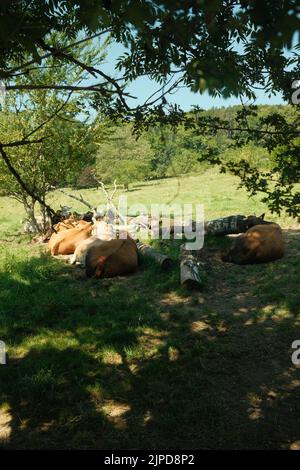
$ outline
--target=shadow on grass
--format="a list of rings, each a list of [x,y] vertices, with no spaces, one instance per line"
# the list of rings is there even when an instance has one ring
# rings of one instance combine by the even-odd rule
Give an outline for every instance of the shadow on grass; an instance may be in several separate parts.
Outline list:
[[[0,336],[9,346],[10,359],[8,366],[0,366],[0,400],[0,446],[7,448],[103,448],[107,449],[236,448],[296,448],[300,443],[299,369],[291,363],[291,342],[300,338],[299,317],[299,296],[293,286],[299,285],[299,240],[293,240],[286,257],[281,261],[267,265],[244,267],[214,263],[208,285],[203,292],[190,294],[176,287],[178,274],[176,267],[167,273],[161,273],[157,267],[148,262],[141,267],[138,274],[127,278],[97,281],[83,279],[67,266],[46,256],[6,263],[0,277]],[[210,246],[212,257],[216,247]]]

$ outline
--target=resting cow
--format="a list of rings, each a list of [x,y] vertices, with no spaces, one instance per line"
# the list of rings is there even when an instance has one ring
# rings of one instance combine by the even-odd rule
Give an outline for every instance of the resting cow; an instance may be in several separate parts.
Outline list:
[[[88,245],[85,259],[86,265],[86,276],[100,278],[104,277],[112,277],[132,273],[136,271],[138,264],[138,258],[136,242],[129,237],[126,239],[101,240],[97,239],[92,243]]]
[[[238,264],[251,264],[272,261],[282,258],[284,254],[284,243],[281,229],[279,225],[271,223],[272,224],[257,225],[247,230],[247,232],[237,237],[233,244],[230,248],[227,253],[222,255],[222,260],[226,262],[230,262]]]
[[[87,239],[82,241],[77,247],[75,251],[73,256],[71,257],[70,262],[72,264],[79,263],[84,269],[86,266],[86,255],[89,248],[96,240],[104,241],[108,241],[119,238],[123,239],[130,238],[130,235],[124,230],[119,230],[119,227],[114,228],[111,224],[107,224],[104,220],[97,220],[93,226],[92,233],[93,236]]]
[[[83,267],[85,267],[85,261],[87,250],[90,244],[97,240],[110,240],[117,237],[111,224],[107,224],[104,220],[94,220],[94,224],[92,228],[92,235],[91,237],[80,242],[70,260],[70,264],[78,263]]]
[[[62,255],[73,254],[80,242],[90,237],[92,232],[92,223],[79,224],[77,228],[66,229],[53,234],[50,239],[48,245],[50,251],[52,255]]]

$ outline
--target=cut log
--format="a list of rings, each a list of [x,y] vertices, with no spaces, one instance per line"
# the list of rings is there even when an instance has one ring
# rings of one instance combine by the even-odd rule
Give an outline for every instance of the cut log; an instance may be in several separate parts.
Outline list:
[[[153,259],[160,265],[162,269],[166,269],[170,268],[173,263],[172,259],[166,255],[163,254],[155,250],[151,247],[147,245],[141,243],[137,243],[137,247],[139,252],[144,256],[145,256],[149,257]]]
[[[181,253],[180,272],[181,284],[188,289],[198,289],[202,287],[203,281],[200,275],[197,257],[198,257],[198,253],[191,251],[186,250],[183,244],[180,249]]]

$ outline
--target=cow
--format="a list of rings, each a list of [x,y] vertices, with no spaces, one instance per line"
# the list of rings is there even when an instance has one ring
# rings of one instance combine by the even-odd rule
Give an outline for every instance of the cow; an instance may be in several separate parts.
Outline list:
[[[93,219],[94,223],[92,229],[92,236],[89,238],[81,241],[77,247],[73,255],[70,259],[70,264],[80,264],[84,269],[85,263],[86,255],[88,248],[94,241],[99,240],[107,241],[116,238],[116,234],[111,224],[107,224],[102,218],[97,219]]]
[[[85,259],[86,267],[86,273],[87,277],[104,278],[102,277],[108,278],[120,275],[124,275],[132,273],[136,271],[138,264],[138,259],[137,246],[134,240],[130,237],[123,239],[101,240],[97,239],[88,246]]]
[[[119,230],[119,226],[114,226],[105,222],[102,217],[94,221],[94,224],[92,230],[92,236],[88,239],[82,241],[77,247],[73,255],[70,260],[70,264],[79,264],[83,267],[85,267],[86,254],[89,247],[93,242],[97,240],[108,241],[118,238],[124,239],[130,236],[124,229]]]
[[[267,223],[265,224],[255,225],[236,238],[233,244],[227,252],[221,255],[222,260],[226,262],[230,262],[238,264],[252,264],[273,261],[282,258],[284,255],[284,244],[281,227],[274,223]]]
[[[92,223],[85,223],[80,225],[77,227],[64,230],[57,233],[52,234],[48,244],[48,247],[52,255],[64,255],[73,254],[81,241],[86,239],[90,237],[92,232]]]

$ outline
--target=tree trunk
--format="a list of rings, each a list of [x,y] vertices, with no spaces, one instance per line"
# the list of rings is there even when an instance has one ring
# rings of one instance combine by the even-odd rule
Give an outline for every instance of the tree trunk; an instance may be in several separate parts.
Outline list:
[[[48,215],[45,206],[40,204],[41,220],[40,232],[41,232],[44,234],[46,234],[49,229],[51,225],[51,220]],[[44,198],[43,199],[44,201]]]
[[[24,228],[27,233],[39,233],[40,231],[39,225],[36,219],[35,214],[35,208],[36,200],[32,198],[27,198],[25,195],[23,198],[23,205],[27,216],[26,221]]]
[[[55,211],[48,205],[43,202],[41,198],[32,191],[23,180],[20,175],[14,167],[11,162],[1,143],[0,144],[0,153],[2,157],[2,158],[11,174],[12,174],[26,194],[30,197],[36,201],[40,202],[42,205],[45,204],[45,207],[50,218],[51,218],[55,215]]]

